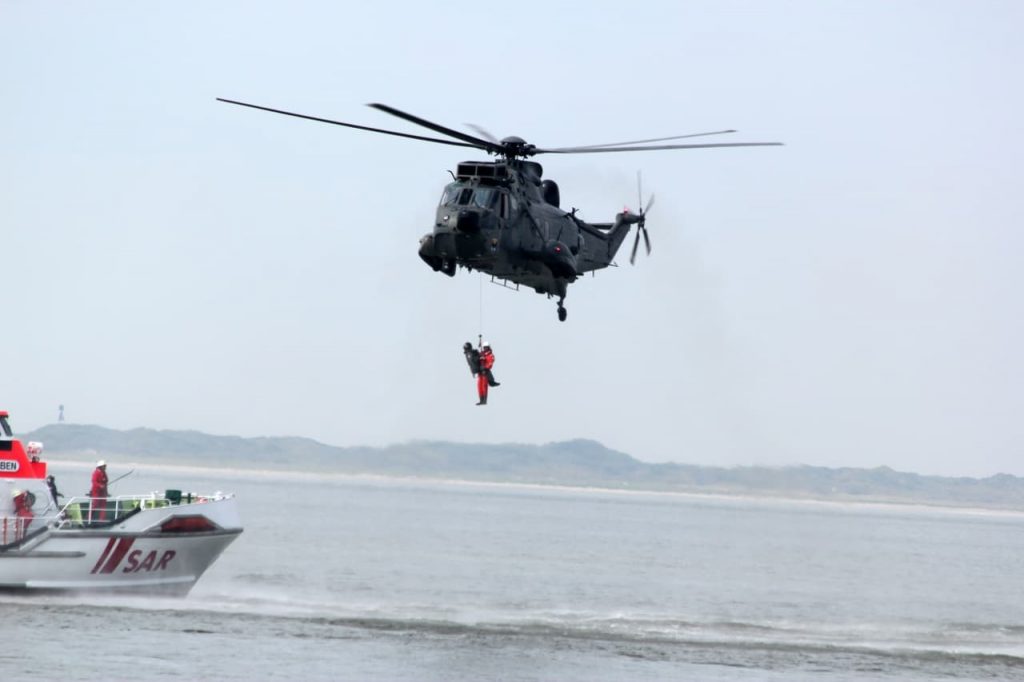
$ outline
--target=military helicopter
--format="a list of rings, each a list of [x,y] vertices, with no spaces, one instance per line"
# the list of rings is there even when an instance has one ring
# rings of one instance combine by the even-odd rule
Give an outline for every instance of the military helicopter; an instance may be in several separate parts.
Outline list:
[[[727,147],[778,146],[778,142],[653,144],[683,139],[737,132],[726,130],[615,143],[568,147],[540,148],[515,135],[498,140],[478,126],[471,126],[480,136],[460,132],[377,102],[368,106],[448,137],[444,139],[412,134],[307,115],[219,97],[222,102],[355,129],[435,143],[482,150],[497,158],[492,161],[467,161],[459,163],[450,183],[444,188],[432,232],[420,238],[419,257],[434,270],[454,277],[458,266],[490,274],[492,279],[532,288],[538,293],[558,297],[557,315],[562,322],[567,317],[564,301],[569,285],[585,273],[609,267],[633,225],[638,226],[629,262],[634,263],[642,235],[647,253],[652,251],[646,225],[647,213],[653,203],[653,197],[636,213],[625,210],[608,223],[587,223],[576,216],[577,208],[567,212],[560,208],[559,186],[551,179],[543,179],[542,165],[528,158],[542,154],[580,154]]]

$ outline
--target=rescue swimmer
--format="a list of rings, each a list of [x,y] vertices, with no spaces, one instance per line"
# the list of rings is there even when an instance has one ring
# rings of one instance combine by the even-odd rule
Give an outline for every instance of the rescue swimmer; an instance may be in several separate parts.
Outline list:
[[[495,357],[489,343],[481,340],[479,349],[474,349],[469,341],[463,344],[463,352],[472,374],[477,380],[478,401],[477,405],[486,405],[489,387],[501,386],[494,378],[492,370],[495,361]]]

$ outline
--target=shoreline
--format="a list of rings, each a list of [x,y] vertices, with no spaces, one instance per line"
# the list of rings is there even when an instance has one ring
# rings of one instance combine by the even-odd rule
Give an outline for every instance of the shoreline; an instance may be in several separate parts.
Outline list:
[[[885,512],[943,513],[949,515],[1024,518],[1024,509],[1001,507],[980,507],[976,505],[879,498],[847,499],[831,499],[809,495],[786,495],[754,492],[711,490],[667,490],[609,487],[597,485],[576,485],[561,483],[544,483],[439,477],[426,475],[401,475],[239,467],[210,466],[146,461],[118,460],[118,466],[172,473],[201,473],[209,476],[255,480],[270,479],[297,481],[336,481],[443,485],[468,488],[572,493],[576,494],[676,498],[703,501],[756,503],[772,506],[815,507],[848,511],[852,509]],[[48,459],[48,465],[88,471],[94,467],[94,460],[64,459]]]

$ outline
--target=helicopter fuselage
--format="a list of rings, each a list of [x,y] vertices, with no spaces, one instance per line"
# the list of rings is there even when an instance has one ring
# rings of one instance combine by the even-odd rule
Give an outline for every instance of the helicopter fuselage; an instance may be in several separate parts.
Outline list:
[[[459,164],[454,180],[445,189],[438,207],[433,232],[422,237],[419,252],[422,259],[435,270],[454,276],[458,266],[481,271],[503,280],[532,288],[538,293],[563,299],[569,285],[582,274],[610,265],[632,222],[618,220],[614,223],[590,224],[559,208],[558,186],[550,180],[541,181],[542,166],[534,161],[505,160],[496,162],[466,162]]]

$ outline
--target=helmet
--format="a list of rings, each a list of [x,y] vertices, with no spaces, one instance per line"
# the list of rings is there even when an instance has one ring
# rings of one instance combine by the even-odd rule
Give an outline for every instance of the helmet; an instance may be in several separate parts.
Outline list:
[[[490,348],[490,346],[489,342],[484,341],[483,343],[482,341],[482,347],[486,348]]]
[[[19,497],[24,494],[24,491],[23,491],[19,489],[14,489],[11,493],[11,499],[15,499]]]
[[[99,460],[97,463],[97,468],[104,467],[106,466],[106,464],[105,460]]]

